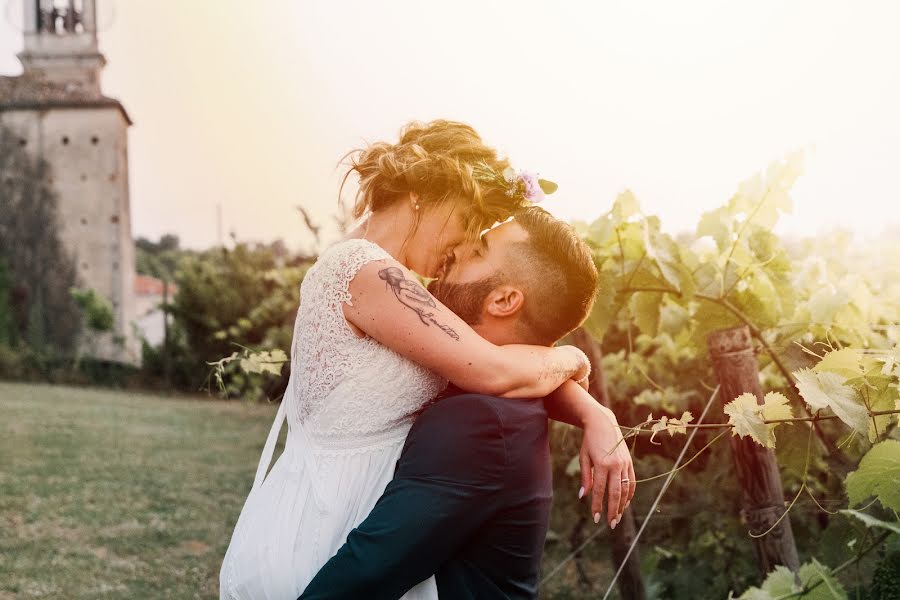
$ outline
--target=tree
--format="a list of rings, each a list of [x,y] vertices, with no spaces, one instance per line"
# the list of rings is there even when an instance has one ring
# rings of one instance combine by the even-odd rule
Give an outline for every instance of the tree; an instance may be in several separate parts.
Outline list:
[[[80,311],[69,290],[76,285],[76,264],[59,239],[58,199],[49,184],[50,166],[41,159],[33,159],[18,142],[16,137],[7,127],[0,127],[0,259],[6,263],[10,281],[9,299],[15,337],[36,350],[53,350],[66,354],[74,351],[81,324]]]
[[[186,256],[194,255],[195,253],[181,248],[178,236],[173,234],[163,234],[158,242],[141,237],[136,240],[136,270],[139,274],[152,276],[165,281],[173,281],[179,263]]]
[[[0,345],[10,345],[13,341],[14,326],[13,317],[10,301],[10,296],[11,280],[9,275],[9,271],[4,261],[0,258]]]

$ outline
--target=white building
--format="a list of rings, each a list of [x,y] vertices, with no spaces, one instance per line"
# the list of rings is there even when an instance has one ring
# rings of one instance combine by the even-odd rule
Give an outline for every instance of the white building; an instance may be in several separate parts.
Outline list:
[[[136,324],[141,335],[152,346],[159,346],[164,342],[165,334],[165,314],[161,309],[161,305],[165,302],[171,302],[178,291],[178,286],[172,282],[167,284],[163,280],[145,275],[137,275],[135,279],[136,309]],[[168,284],[168,289],[164,288]]]
[[[76,259],[80,286],[94,289],[111,301],[115,318],[114,331],[91,344],[89,352],[98,358],[135,363],[140,361],[140,346],[132,324],[136,318],[134,246],[131,230],[128,174],[127,133],[131,121],[121,102],[103,95],[100,85],[100,73],[106,61],[98,48],[95,0],[19,0],[24,2],[24,49],[18,56],[25,70],[21,76],[0,77],[0,124],[7,126],[18,136],[18,143],[35,156],[44,158],[50,166],[51,185],[58,197],[62,241]]]

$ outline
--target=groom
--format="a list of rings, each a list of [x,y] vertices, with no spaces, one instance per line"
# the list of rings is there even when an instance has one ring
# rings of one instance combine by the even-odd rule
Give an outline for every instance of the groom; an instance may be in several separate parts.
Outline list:
[[[449,390],[424,409],[411,428],[391,482],[367,518],[350,533],[344,546],[325,564],[302,594],[301,599],[395,599],[434,573],[440,599],[536,599],[541,558],[553,492],[547,434],[547,416],[586,427],[585,444],[589,442],[587,422],[601,423],[603,446],[608,449],[619,436],[614,416],[571,382],[565,401],[506,399]],[[528,208],[512,220],[487,232],[476,246],[465,250],[465,258],[449,257],[439,280],[428,289],[487,340],[499,345],[516,343],[550,345],[581,324],[591,307],[598,276],[589,250],[570,227],[538,208]],[[616,486],[632,466],[622,445],[612,457],[593,447],[595,522],[598,518],[609,471],[609,513],[618,514],[634,492]],[[598,442],[595,428],[589,441]]]

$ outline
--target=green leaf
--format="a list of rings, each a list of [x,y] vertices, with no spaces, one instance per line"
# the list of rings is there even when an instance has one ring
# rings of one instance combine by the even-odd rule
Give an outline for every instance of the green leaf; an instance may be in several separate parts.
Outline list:
[[[682,263],[678,246],[671,238],[651,227],[648,219],[644,224],[643,232],[645,249],[649,258],[655,261],[663,277],[673,289],[680,291],[683,277]]]
[[[848,598],[847,593],[832,573],[830,568],[823,565],[814,558],[801,566],[799,573],[800,580],[807,589],[815,585],[809,592],[801,597],[805,600],[844,600]]]
[[[768,392],[764,398],[764,403],[762,407],[762,416],[765,421],[794,418],[788,399],[781,392]],[[772,442],[772,447],[774,447],[775,437],[774,431],[777,426],[782,424],[791,425],[794,423],[786,422],[788,423],[767,423]]]
[[[848,305],[850,299],[849,295],[843,290],[839,290],[831,285],[823,286],[823,287],[810,297],[807,305],[812,323],[827,327],[831,326],[840,310]]]
[[[697,348],[706,348],[706,336],[711,332],[720,329],[730,328],[740,324],[739,320],[729,311],[720,305],[709,301],[698,301],[696,310],[692,316],[692,320],[695,324],[692,334],[692,339]]]
[[[892,350],[888,351],[882,356],[877,357],[875,360],[882,364],[881,374],[885,376],[891,376],[895,373],[900,376],[900,344],[897,344]]]
[[[870,496],[875,496],[884,507],[900,512],[900,441],[889,439],[874,445],[863,457],[858,469],[847,476],[845,483],[848,494],[850,506],[858,505]]]
[[[615,224],[609,212],[601,216],[588,226],[586,236],[590,241],[602,247],[612,242],[615,237]]]
[[[617,291],[618,279],[612,272],[600,270],[599,274],[597,291],[591,313],[582,325],[596,340],[602,340],[606,332],[620,308],[617,302]]]
[[[690,322],[690,312],[683,306],[670,297],[661,304],[659,330],[668,334],[673,337],[682,332]]]
[[[743,437],[748,435],[759,444],[765,447],[774,448],[776,442],[774,431],[779,423],[765,423],[766,420],[788,419],[793,417],[788,399],[782,394],[778,392],[770,392],[765,395],[763,404],[759,404],[754,394],[747,392],[739,396],[733,401],[725,405],[724,410],[730,421],[734,426],[731,434]]]
[[[686,434],[686,429],[685,425],[689,424],[694,418],[690,411],[684,411],[681,418],[676,419],[676,418],[669,419],[667,430],[672,438],[677,433]]]
[[[721,272],[716,264],[712,262],[703,262],[697,269],[694,274],[694,279],[697,292],[703,294],[710,296],[717,297],[723,292],[723,277]]]
[[[282,351],[277,349],[272,351],[250,352],[240,359],[240,367],[244,372],[260,374],[269,373],[275,375],[281,374],[282,363],[287,362],[287,355]]]
[[[760,588],[753,587],[744,592],[737,600],[779,600],[793,597],[802,598],[806,600],[844,600],[848,598],[846,592],[834,576],[829,568],[823,565],[814,558],[801,566],[798,575],[802,587],[797,585],[794,574],[786,567],[780,565],[775,567],[768,575]],[[802,593],[802,589],[809,589],[807,593]]]
[[[661,305],[663,297],[663,293],[651,292],[637,292],[632,295],[630,302],[630,307],[635,323],[641,332],[654,337],[658,334],[661,316]]]
[[[725,250],[732,241],[732,234],[731,225],[733,218],[726,207],[719,208],[703,214],[697,228],[697,237],[711,236],[715,241],[720,252]]]
[[[879,381],[874,386],[870,385],[868,392],[869,406],[872,411],[885,411],[896,410],[900,401],[900,390],[890,384],[890,380],[879,377]],[[869,440],[873,442],[886,432],[891,423],[897,419],[900,414],[886,414],[875,416],[869,419]]]
[[[748,392],[741,395],[724,406],[724,412],[729,418],[729,423],[733,424],[732,434],[742,437],[749,436],[759,444],[765,447],[774,447],[774,439],[769,428],[762,418],[762,406],[758,404],[756,396]]]
[[[800,427],[790,427],[779,430],[776,450],[779,468],[788,475],[798,478],[802,478],[807,468],[807,459],[808,461],[808,468],[815,472],[816,468],[826,469],[827,465],[822,457],[828,453],[824,450],[822,441],[815,435],[810,436],[810,427],[802,426]],[[810,452],[808,460],[807,453],[808,447]]]
[[[554,182],[544,179],[538,179],[538,183],[543,192],[548,195],[553,193],[558,190],[558,185]]]
[[[794,584],[794,574],[786,567],[778,565],[767,576],[760,588],[754,587],[747,589],[737,600],[772,600],[799,590]]]
[[[869,417],[868,410],[858,402],[858,392],[853,388],[845,385],[846,379],[840,375],[830,372],[817,373],[810,369],[801,369],[793,373],[797,383],[797,387],[802,397],[813,410],[818,410],[830,408],[838,418],[857,432],[867,435],[869,428]]]
[[[247,357],[241,358],[240,363],[240,367],[244,372],[249,373],[261,373],[262,367],[257,356],[255,355],[251,355]]]
[[[781,303],[781,296],[767,273],[761,269],[752,269],[752,276],[743,280],[747,286],[746,290],[749,302],[745,314],[748,314],[758,327],[770,326],[775,325],[783,314]],[[742,286],[739,281],[738,286]]]
[[[765,229],[772,229],[777,222],[781,213],[790,213],[792,209],[792,202],[788,192],[802,171],[802,153],[797,152],[787,155],[785,160],[772,163],[767,170],[765,176],[758,174],[741,183],[735,196],[728,206],[734,214],[743,213],[747,224]]]
[[[900,534],[900,522],[895,521],[891,522],[883,521],[866,513],[851,509],[841,509],[839,512],[855,517],[864,523],[868,527],[876,527],[888,530],[898,534]]]
[[[814,370],[818,372],[829,372],[837,374],[847,378],[859,377],[863,373],[861,362],[863,355],[862,350],[851,348],[845,348],[838,350],[829,352],[815,365]]]
[[[640,212],[639,204],[633,193],[629,190],[625,190],[618,196],[614,202],[611,212],[613,219],[617,222],[623,222],[632,216]]]

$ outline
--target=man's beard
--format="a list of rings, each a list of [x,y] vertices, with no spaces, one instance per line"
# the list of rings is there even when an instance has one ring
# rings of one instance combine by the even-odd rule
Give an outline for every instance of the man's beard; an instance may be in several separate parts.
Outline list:
[[[502,283],[502,278],[496,274],[474,282],[461,284],[443,283],[439,280],[434,281],[429,284],[428,289],[436,298],[469,325],[476,325],[480,323],[485,300],[490,293]]]

